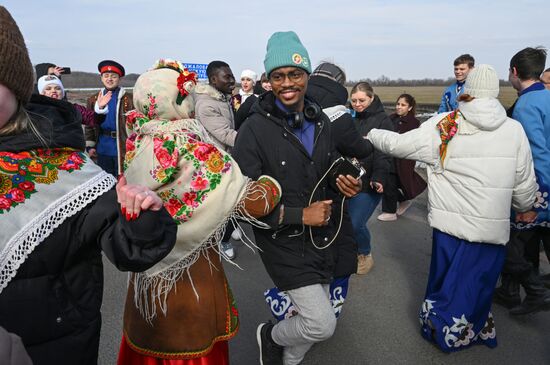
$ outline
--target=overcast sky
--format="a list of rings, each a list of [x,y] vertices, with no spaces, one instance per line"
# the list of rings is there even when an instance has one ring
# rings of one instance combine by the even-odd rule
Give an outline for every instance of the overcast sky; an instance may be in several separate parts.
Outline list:
[[[101,1],[95,0],[1,0],[20,26],[27,43],[33,63],[50,62],[76,70],[94,72],[101,59],[113,59],[123,64],[128,73],[141,73],[150,67],[158,57],[175,58],[187,63],[207,63],[216,59],[227,61],[238,78],[245,67],[262,72],[267,40],[274,31],[295,30],[306,48],[314,65],[325,59],[343,66],[351,80],[366,78],[375,79],[382,75],[392,78],[446,78],[452,76],[452,61],[461,53],[471,53],[477,62],[495,65],[501,79],[507,78],[508,62],[514,53],[527,46],[550,46],[550,26],[548,22],[549,0],[493,1],[467,0],[450,1],[444,0],[333,0],[289,1],[285,0],[209,1],[170,0],[166,1],[118,0]]]

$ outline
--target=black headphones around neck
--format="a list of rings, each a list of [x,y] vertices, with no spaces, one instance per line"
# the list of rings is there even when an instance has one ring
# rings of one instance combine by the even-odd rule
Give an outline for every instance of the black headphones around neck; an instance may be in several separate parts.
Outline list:
[[[317,121],[321,115],[322,111],[319,105],[313,102],[306,100],[303,112],[298,112],[288,113],[286,115],[289,125],[292,129],[297,129],[301,128],[305,118],[309,121]]]

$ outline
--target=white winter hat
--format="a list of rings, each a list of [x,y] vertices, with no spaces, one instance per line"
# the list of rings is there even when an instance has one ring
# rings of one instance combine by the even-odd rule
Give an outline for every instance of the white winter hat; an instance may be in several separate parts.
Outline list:
[[[241,79],[245,78],[249,78],[250,79],[254,82],[257,81],[257,74],[253,71],[248,69],[244,69],[246,70],[243,70],[240,77]]]
[[[470,71],[467,77],[464,88],[464,94],[468,94],[473,97],[480,98],[497,98],[499,93],[499,79],[495,69],[490,65],[482,64],[477,66],[471,71]]]
[[[41,95],[46,86],[50,84],[54,84],[60,86],[61,90],[61,97],[63,98],[65,94],[64,86],[63,85],[60,79],[54,75],[44,75],[38,79],[37,86],[38,91]]]

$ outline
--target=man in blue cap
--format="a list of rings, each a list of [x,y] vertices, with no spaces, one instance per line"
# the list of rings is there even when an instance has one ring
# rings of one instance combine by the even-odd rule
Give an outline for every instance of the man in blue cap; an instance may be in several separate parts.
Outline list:
[[[337,218],[341,215],[337,212],[340,207],[341,193],[348,197],[355,195],[361,189],[361,182],[351,176],[339,176],[337,180],[338,192],[331,187],[326,179],[320,180],[336,157],[330,133],[330,121],[315,101],[305,98],[311,66],[311,62],[307,51],[295,32],[276,32],[269,39],[264,64],[266,73],[272,86],[272,91],[262,94],[252,108],[248,121],[240,128],[233,151],[233,155],[244,174],[253,179],[265,174],[272,176],[281,182],[283,193],[281,203],[264,219],[271,229],[253,229],[260,250],[260,255],[268,273],[279,290],[288,292],[297,314],[274,325],[270,323],[261,323],[257,330],[261,364],[299,364],[313,344],[330,338],[335,330],[336,320],[333,308],[329,299],[328,289],[333,277],[337,256],[336,244],[328,245],[338,233],[339,218],[331,219],[332,204]],[[350,272],[355,272],[356,264],[356,260],[350,264]]]
[[[126,121],[125,113],[133,109],[133,98],[131,93],[128,93],[120,87],[121,78],[125,76],[125,71],[123,65],[111,60],[103,60],[98,65],[98,70],[101,75],[101,80],[104,86],[100,93],[111,98],[108,103],[102,110],[97,103],[97,99],[98,95],[91,96],[88,100],[88,108],[93,108],[96,114],[96,128],[86,127],[86,142],[88,151],[91,157],[97,157],[97,161],[98,165],[108,172],[116,176],[122,173],[122,163],[125,153],[125,143],[127,136],[125,125]]]

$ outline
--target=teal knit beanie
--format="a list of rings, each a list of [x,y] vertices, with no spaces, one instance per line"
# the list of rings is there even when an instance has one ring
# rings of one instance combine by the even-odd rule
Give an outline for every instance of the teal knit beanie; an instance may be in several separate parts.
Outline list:
[[[296,33],[292,31],[286,32],[277,32],[272,35],[268,41],[266,50],[267,52],[264,61],[265,70],[268,77],[273,70],[282,67],[296,67],[301,68],[309,74],[312,72],[310,59],[308,53]]]

